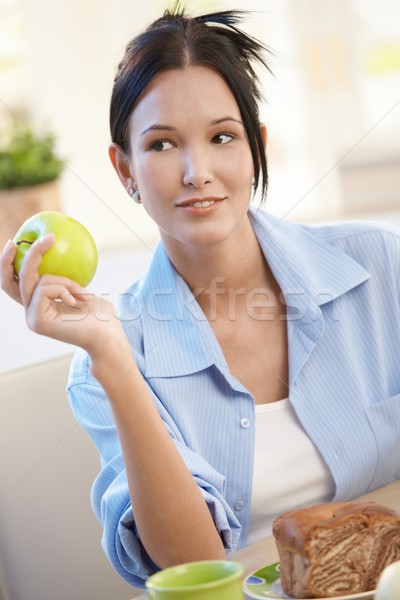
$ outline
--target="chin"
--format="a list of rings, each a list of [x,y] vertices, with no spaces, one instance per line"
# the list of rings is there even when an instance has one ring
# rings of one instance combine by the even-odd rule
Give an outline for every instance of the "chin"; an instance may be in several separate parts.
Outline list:
[[[183,242],[190,245],[204,248],[209,247],[216,246],[222,243],[229,237],[229,233],[220,230],[212,230],[198,235],[192,236]]]

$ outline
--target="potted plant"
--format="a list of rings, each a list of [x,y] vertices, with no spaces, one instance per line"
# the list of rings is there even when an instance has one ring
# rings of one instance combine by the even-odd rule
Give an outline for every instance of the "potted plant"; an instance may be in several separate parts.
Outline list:
[[[58,180],[65,166],[64,161],[54,152],[55,137],[52,131],[37,135],[26,125],[14,120],[3,136],[0,145],[0,243],[2,247],[7,240],[13,237],[24,221],[32,215],[45,210],[59,210],[60,206]]]

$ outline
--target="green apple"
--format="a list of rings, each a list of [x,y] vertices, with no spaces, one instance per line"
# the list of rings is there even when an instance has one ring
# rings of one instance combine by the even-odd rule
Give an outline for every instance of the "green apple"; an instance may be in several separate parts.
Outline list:
[[[44,254],[38,270],[40,275],[51,274],[66,277],[78,283],[84,287],[92,280],[96,271],[98,260],[98,255],[96,245],[89,231],[78,221],[63,213],[55,211],[43,211],[29,218],[19,229],[13,240],[17,248],[14,263],[14,270],[18,277],[26,253],[34,242],[50,232],[54,234],[55,240],[51,248]]]
[[[400,596],[400,560],[391,564],[384,569],[379,578],[374,598],[377,600],[399,600]]]

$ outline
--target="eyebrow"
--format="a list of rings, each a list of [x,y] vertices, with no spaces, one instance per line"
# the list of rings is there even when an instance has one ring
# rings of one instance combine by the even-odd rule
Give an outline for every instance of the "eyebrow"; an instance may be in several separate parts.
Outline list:
[[[150,131],[176,131],[177,128],[169,125],[156,123],[150,126],[143,131],[140,135],[142,137]],[[216,125],[228,121],[232,121],[238,123],[243,126],[242,121],[233,117],[229,116],[225,116],[211,121],[211,125]]]
[[[226,121],[231,121],[241,124],[239,125],[243,125],[243,122],[240,120],[230,116],[224,116],[224,117],[217,119],[214,120],[210,123],[213,125],[219,124]]]
[[[160,124],[153,124],[144,130],[139,136],[143,136],[150,131],[166,130],[167,131],[176,131],[176,128],[168,125]]]

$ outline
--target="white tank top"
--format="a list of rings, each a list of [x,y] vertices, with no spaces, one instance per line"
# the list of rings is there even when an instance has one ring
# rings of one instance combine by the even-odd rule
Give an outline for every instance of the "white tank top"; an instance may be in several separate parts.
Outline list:
[[[334,495],[335,487],[331,474],[317,449],[304,430],[288,399],[255,406],[255,446],[252,493],[248,545],[271,534],[273,520],[286,511],[312,504],[330,501]]]

